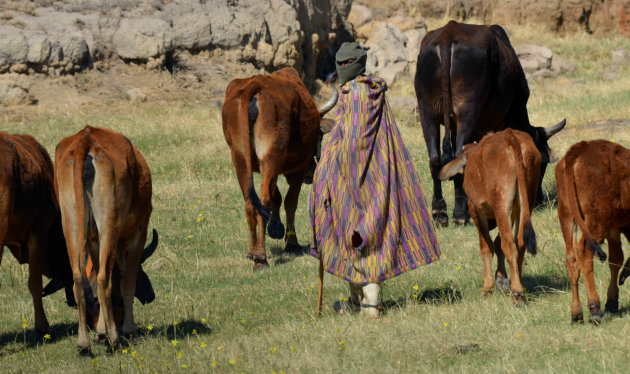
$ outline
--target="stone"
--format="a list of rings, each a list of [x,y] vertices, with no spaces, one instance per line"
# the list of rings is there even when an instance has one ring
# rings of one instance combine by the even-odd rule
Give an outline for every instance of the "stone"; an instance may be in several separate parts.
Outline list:
[[[373,17],[371,10],[367,7],[363,5],[357,3],[353,3],[351,7],[349,15],[347,20],[352,24],[355,29],[360,27],[372,21]]]
[[[116,51],[119,56],[124,59],[147,59],[150,57],[157,57],[173,50],[173,33],[169,24],[162,20],[149,18],[140,18],[138,19],[123,19],[113,38],[113,43]]]
[[[144,102],[147,100],[147,96],[138,88],[131,88],[133,89],[129,89],[126,93],[129,97],[130,101],[135,102]]]
[[[577,69],[576,65],[562,58],[558,57],[554,57],[552,61],[552,63],[551,67],[554,72],[563,73],[572,73],[576,71]]]
[[[524,44],[516,47],[515,51],[526,73],[531,73],[543,69],[550,69],[551,67],[553,52],[548,48],[543,46],[531,44]]]

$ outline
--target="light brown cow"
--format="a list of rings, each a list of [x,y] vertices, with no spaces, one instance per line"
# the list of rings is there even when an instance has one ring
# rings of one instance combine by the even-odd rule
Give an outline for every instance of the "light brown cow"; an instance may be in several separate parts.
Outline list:
[[[607,294],[606,310],[615,313],[618,309],[618,292],[617,279],[621,285],[630,273],[630,264],[626,263],[620,277],[619,272],[624,259],[621,244],[620,233],[630,240],[630,150],[616,144],[603,140],[583,141],[572,146],[558,164],[555,171],[558,196],[558,214],[566,248],[566,265],[572,288],[571,314],[573,322],[583,322],[582,306],[579,299],[578,282],[581,271],[584,277],[591,323],[599,324],[603,316],[594,281],[593,256],[597,255],[604,262],[607,256],[599,245],[605,238],[608,243],[611,278]],[[578,242],[578,227],[583,233]]]
[[[540,172],[541,156],[529,134],[516,130],[508,129],[484,137],[480,143],[465,145],[463,155],[452,161],[441,170],[439,176],[442,181],[462,171],[465,166],[463,187],[468,197],[469,210],[479,233],[480,249],[484,264],[483,296],[493,291],[495,284],[491,271],[493,252],[497,254],[498,264],[496,275],[498,288],[507,288],[507,276],[503,259],[507,258],[511,276],[510,288],[515,305],[521,305],[523,301],[523,290],[521,276],[525,250],[532,254],[536,254],[536,237],[529,218],[535,202]],[[499,233],[493,244],[489,232],[497,225]],[[512,226],[516,227],[516,232],[512,234]]]
[[[28,286],[33,300],[35,316],[35,329],[42,334],[49,330],[49,324],[42,305],[42,274],[54,280],[62,288],[72,285],[72,276],[64,239],[61,229],[61,218],[53,184],[53,164],[45,148],[30,135],[16,135],[0,132],[0,263],[5,244],[20,264],[29,263]]]
[[[321,133],[320,118],[335,105],[338,93],[334,90],[334,95],[322,108],[318,109],[295,69],[285,68],[269,75],[259,75],[244,79],[235,79],[228,85],[222,111],[224,135],[230,148],[233,162],[245,202],[245,207],[250,233],[250,238],[247,258],[254,259],[254,269],[268,267],[265,245],[265,226],[271,238],[285,238],[287,251],[299,249],[294,223],[300,189],[305,175],[311,165]],[[279,174],[284,174],[289,186],[284,202],[287,219],[287,233],[280,220],[279,213],[282,198],[276,184]],[[253,172],[261,172],[260,199],[255,192]]]
[[[133,318],[133,302],[137,275],[152,209],[151,198],[152,190],[150,170],[143,156],[125,136],[110,130],[87,126],[76,134],[62,140],[57,147],[55,159],[55,186],[61,210],[63,228],[73,273],[74,287],[79,313],[78,347],[81,354],[91,354],[86,319],[86,306],[85,289],[90,288],[85,271],[89,255],[97,274],[98,298],[100,302],[100,314],[96,328],[97,337],[101,342],[108,336],[110,348],[116,349],[118,345],[118,334],[113,314],[112,301],[113,285],[118,283],[113,279],[114,263],[121,271],[120,289],[124,305],[124,320],[121,332],[126,335],[135,334],[136,328]]]

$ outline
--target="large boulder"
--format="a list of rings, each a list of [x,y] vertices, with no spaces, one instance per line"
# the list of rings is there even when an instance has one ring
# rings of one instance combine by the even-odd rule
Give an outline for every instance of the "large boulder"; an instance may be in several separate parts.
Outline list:
[[[292,66],[303,72],[307,80],[314,78],[316,63],[332,52],[328,50],[345,29],[345,24],[352,0],[181,0],[163,1],[141,0],[133,3],[92,0],[87,2],[38,2],[39,7],[31,7],[27,13],[16,10],[5,10],[0,20],[0,72],[41,72],[55,75],[74,72],[100,60],[116,57],[142,64],[152,68],[173,60],[168,57],[177,50],[196,52],[219,50],[232,60],[251,63],[258,67],[274,70],[286,66]]]
[[[389,23],[379,22],[374,25],[373,30],[366,44],[369,48],[366,66],[366,72],[371,75],[380,76],[385,79],[388,84],[392,84],[398,77],[404,73],[407,68],[407,59],[408,61],[406,46],[408,39],[397,27]]]
[[[24,76],[19,76],[16,74],[4,74],[0,79],[0,105],[5,106],[32,104],[35,102],[34,98],[29,92],[29,83],[24,78]]]
[[[137,60],[135,59],[145,60],[153,57],[157,57],[173,50],[173,33],[169,24],[162,20],[153,18],[140,18],[138,19],[125,19],[121,21],[120,26],[114,35],[113,42],[116,51],[119,56],[124,59]]]
[[[525,72],[528,73],[533,73],[537,71],[547,69],[547,70],[551,69],[552,58],[553,56],[552,51],[548,48],[543,46],[531,44],[523,44],[516,47],[515,51]]]
[[[12,26],[0,26],[0,74],[8,71],[13,64],[23,64],[26,62],[28,54],[28,42],[24,37],[20,29]]]

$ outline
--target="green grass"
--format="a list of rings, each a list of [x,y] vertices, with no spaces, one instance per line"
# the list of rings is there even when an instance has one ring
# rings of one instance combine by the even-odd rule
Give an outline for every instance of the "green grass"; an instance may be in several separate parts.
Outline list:
[[[627,286],[620,288],[620,315],[606,314],[601,327],[570,324],[570,289],[564,264],[564,248],[553,203],[537,209],[532,218],[539,245],[539,255],[526,257],[524,280],[528,302],[524,308],[513,308],[509,295],[498,293],[481,299],[482,264],[478,251],[478,237],[474,227],[451,227],[437,231],[443,257],[438,262],[387,281],[382,292],[386,311],[378,321],[356,316],[336,316],[332,310],[334,300],[348,297],[347,283],[328,275],[325,279],[323,317],[316,319],[317,261],[309,256],[284,255],[282,241],[267,239],[271,269],[254,273],[246,256],[248,235],[241,196],[221,128],[220,113],[216,106],[203,103],[181,105],[133,104],[122,101],[105,110],[66,110],[16,118],[0,118],[3,131],[31,133],[53,154],[58,141],[87,125],[108,127],[123,132],[142,150],[152,170],[154,187],[152,226],[160,232],[160,246],[144,267],[152,280],[158,298],[151,305],[134,305],[139,335],[125,350],[115,355],[106,354],[105,347],[93,345],[96,359],[76,357],[77,310],[66,307],[62,293],[46,298],[43,304],[54,332],[52,340],[39,339],[33,331],[33,305],[27,287],[27,266],[20,266],[6,250],[0,272],[0,372],[212,372],[368,372],[626,372],[629,363],[630,293]],[[605,138],[630,147],[630,132],[609,127],[587,128],[582,125],[600,120],[630,117],[630,80],[627,67],[621,68],[618,81],[603,81],[600,69],[612,48],[630,48],[628,39],[612,38],[603,42],[589,35],[561,38],[516,27],[513,37],[544,44],[579,65],[576,73],[532,84],[529,110],[532,123],[549,126],[566,117],[569,126],[550,143],[561,157],[571,144],[584,139]],[[420,173],[428,201],[432,195],[427,156],[417,115],[399,110],[393,105],[402,134]],[[301,194],[297,217],[297,233],[302,245],[310,242],[306,193]],[[597,290],[604,301],[609,275],[607,264],[595,262]],[[414,96],[410,76],[392,88],[388,96]],[[554,195],[553,166],[548,167],[543,187]],[[452,184],[443,184],[450,210],[453,202]],[[280,189],[285,194],[287,186],[281,177]]]

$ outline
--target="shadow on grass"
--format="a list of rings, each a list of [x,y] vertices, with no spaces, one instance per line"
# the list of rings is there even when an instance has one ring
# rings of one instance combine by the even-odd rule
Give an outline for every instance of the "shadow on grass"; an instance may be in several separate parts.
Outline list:
[[[155,338],[165,337],[169,340],[175,340],[180,339],[186,336],[195,335],[209,335],[213,332],[207,325],[199,321],[188,319],[173,324],[157,326],[151,326],[151,329],[147,326],[137,328],[137,336],[140,339]]]
[[[521,280],[524,288],[526,289],[527,294],[534,296],[542,296],[546,294],[562,293],[570,291],[570,285],[568,277],[565,275],[552,274],[550,275],[523,275]]]
[[[434,288],[425,290],[419,295],[413,299],[407,297],[395,299],[385,300],[382,303],[383,310],[386,311],[405,307],[408,302],[414,303],[435,305],[449,305],[461,301],[463,296],[460,290],[447,285],[439,288]]]
[[[67,338],[71,338],[76,339],[78,328],[78,323],[60,323],[52,326],[49,334],[50,338],[41,335],[32,328],[22,331],[9,332],[0,335],[0,357],[10,355],[21,352],[25,348],[31,349],[44,344],[52,344]],[[146,327],[138,327],[136,334],[131,340],[121,336],[120,343],[122,348],[127,347],[131,344],[141,344],[144,339],[156,339],[165,338],[170,341],[182,339],[187,336],[194,335],[209,335],[213,332],[207,325],[199,321],[187,319],[174,324]],[[13,343],[21,346],[8,349],[3,348],[7,345]]]
[[[310,245],[300,245],[299,247],[295,247],[291,249],[287,250],[279,246],[273,246],[269,248],[271,255],[276,259],[274,262],[275,265],[282,265],[291,262],[296,257],[303,256],[310,253]]]
[[[60,323],[52,326],[48,338],[31,328],[25,330],[5,333],[0,336],[0,347],[4,347],[6,345],[11,343],[24,344],[26,348],[33,348],[39,345],[54,343],[77,334],[78,328],[78,323]],[[21,349],[11,349],[7,351],[0,349],[0,357],[7,354],[10,354],[21,351]]]

